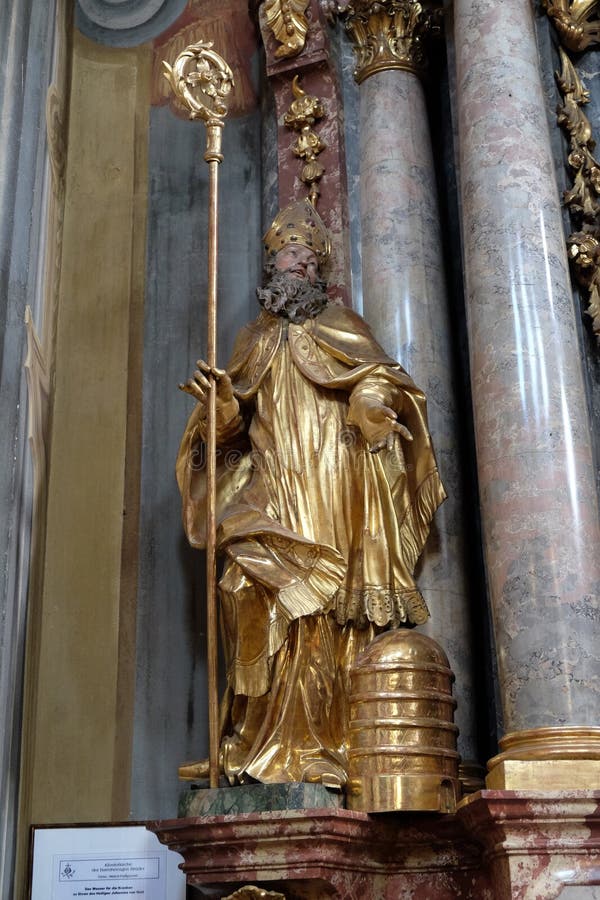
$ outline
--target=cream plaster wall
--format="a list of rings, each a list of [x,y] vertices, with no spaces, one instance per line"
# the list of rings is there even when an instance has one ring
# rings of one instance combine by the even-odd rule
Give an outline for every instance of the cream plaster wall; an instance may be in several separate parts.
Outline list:
[[[136,492],[125,488],[127,451],[140,427],[135,405],[128,410],[128,392],[138,388],[142,337],[136,329],[143,292],[145,253],[145,205],[147,123],[151,60],[148,48],[117,50],[98,47],[76,33],[74,43],[63,253],[56,340],[56,372],[48,496],[47,533],[42,593],[31,616],[37,631],[29,640],[40,649],[30,679],[24,738],[22,824],[122,819],[127,818],[134,662],[135,594],[129,565],[122,571],[123,549],[133,547],[124,500],[136,508]],[[135,470],[135,451],[129,457]]]

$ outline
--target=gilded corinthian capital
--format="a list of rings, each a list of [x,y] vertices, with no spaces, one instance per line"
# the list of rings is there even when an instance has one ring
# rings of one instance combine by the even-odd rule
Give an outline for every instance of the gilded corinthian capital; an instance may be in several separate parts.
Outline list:
[[[438,30],[442,12],[441,3],[412,0],[350,0],[344,11],[346,22],[346,29],[352,38],[357,59],[355,78],[360,83],[375,72],[387,69],[403,69],[420,75],[426,69],[426,58],[423,41],[430,32]]]

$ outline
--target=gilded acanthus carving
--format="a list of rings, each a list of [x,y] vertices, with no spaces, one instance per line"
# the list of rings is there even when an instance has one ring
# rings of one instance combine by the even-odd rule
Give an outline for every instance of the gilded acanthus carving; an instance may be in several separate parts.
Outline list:
[[[598,15],[598,0],[543,0],[543,4],[549,17],[552,19],[563,45],[571,51],[580,52],[600,41],[600,21]]]
[[[306,16],[309,0],[265,0],[264,7],[267,24],[276,39],[281,45],[274,54],[276,58],[286,58],[295,56],[302,52],[304,47],[308,30],[308,21]]]
[[[588,304],[587,313],[592,319],[594,332],[600,341],[600,236],[596,233],[577,232],[571,234],[568,239],[568,251],[578,282],[588,293]]]
[[[564,192],[564,202],[577,224],[577,229],[567,238],[568,252],[574,277],[579,285],[588,295],[588,313],[592,319],[593,330],[600,341],[600,165],[593,155],[596,144],[592,132],[591,124],[582,108],[589,102],[589,95],[566,51],[560,47],[561,70],[555,74],[563,99],[557,110],[557,121],[568,135],[570,147],[567,161],[573,177],[573,186]],[[600,40],[600,23],[598,19],[599,0],[560,0],[553,2],[546,0],[546,11],[553,21],[563,44],[570,49],[580,51]]]
[[[309,200],[315,207],[319,194],[318,183],[325,171],[324,167],[317,159],[317,155],[326,148],[325,144],[312,129],[316,122],[325,115],[325,109],[320,99],[305,93],[298,84],[298,76],[294,76],[292,87],[294,100],[284,118],[284,122],[286,126],[298,132],[298,137],[292,149],[297,157],[304,160],[304,164],[300,178],[309,188]]]
[[[358,84],[376,72],[388,69],[401,69],[420,74],[425,70],[427,61],[424,44],[426,37],[440,29],[442,10],[440,3],[423,3],[413,0],[350,0],[344,11],[346,29],[353,40],[357,61],[355,76]]]
[[[571,212],[583,216],[584,221],[593,224],[600,212],[598,200],[598,190],[600,186],[600,169],[592,153],[595,147],[591,125],[582,108],[589,102],[589,93],[585,88],[568,56],[560,48],[561,70],[557,75],[557,81],[564,99],[557,111],[557,119],[560,126],[567,132],[570,142],[569,165],[574,174],[573,188],[565,192],[564,200]]]

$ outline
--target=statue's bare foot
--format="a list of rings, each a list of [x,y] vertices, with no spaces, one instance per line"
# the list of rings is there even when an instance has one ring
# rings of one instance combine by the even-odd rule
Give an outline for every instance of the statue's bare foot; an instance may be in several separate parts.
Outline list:
[[[178,776],[180,780],[191,781],[206,780],[210,778],[210,762],[208,758],[193,762],[184,763],[178,767]],[[219,755],[219,774],[224,775],[223,756],[221,752]]]
[[[329,760],[318,760],[309,764],[303,772],[302,780],[311,783],[319,783],[328,788],[334,790],[341,791],[346,783],[346,775],[342,767]]]
[[[209,759],[204,759],[194,762],[184,763],[178,767],[178,775],[180,780],[192,781],[208,779],[210,775],[210,770]]]

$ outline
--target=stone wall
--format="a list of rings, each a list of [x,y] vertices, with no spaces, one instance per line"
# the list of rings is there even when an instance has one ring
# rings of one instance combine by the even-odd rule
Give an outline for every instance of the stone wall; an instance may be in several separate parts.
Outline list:
[[[42,4],[26,1],[8,5],[0,19],[0,52],[3,62],[0,83],[0,118],[3,126],[0,147],[0,422],[0,454],[3,461],[0,472],[0,895],[7,896],[13,879],[23,700],[28,591],[30,584],[30,550],[43,521],[43,477],[47,447],[45,443],[48,411],[48,378],[51,366],[53,280],[45,269],[44,259],[57,235],[47,228],[56,214],[52,190],[60,191],[50,167],[50,155],[46,135],[46,107],[49,88],[54,82],[56,118],[50,132],[59,144],[65,87],[64,74],[66,6],[58,0]],[[30,382],[30,408],[28,413],[26,358]],[[61,155],[55,144],[55,161]]]

